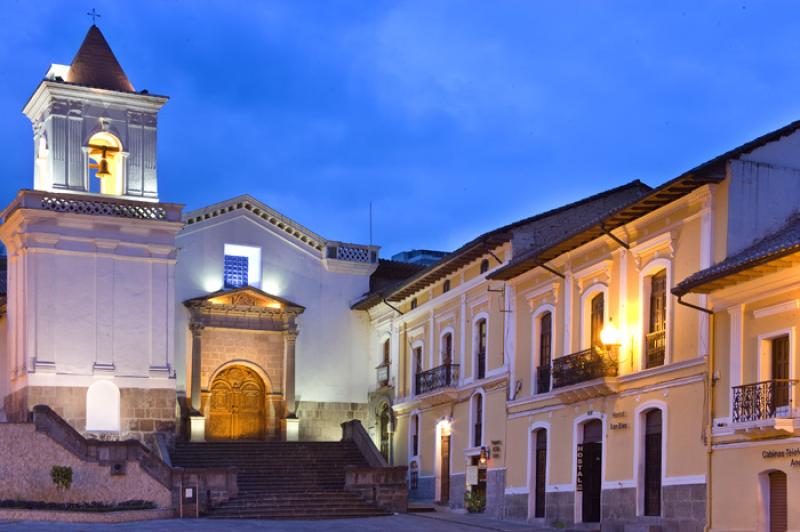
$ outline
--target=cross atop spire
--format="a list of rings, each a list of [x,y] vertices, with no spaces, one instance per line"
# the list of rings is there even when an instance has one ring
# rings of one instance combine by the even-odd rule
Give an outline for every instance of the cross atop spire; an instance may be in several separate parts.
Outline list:
[[[85,15],[92,17],[92,24],[96,26],[96,19],[101,17],[101,15],[100,14],[96,12],[95,8],[91,8],[93,9]]]

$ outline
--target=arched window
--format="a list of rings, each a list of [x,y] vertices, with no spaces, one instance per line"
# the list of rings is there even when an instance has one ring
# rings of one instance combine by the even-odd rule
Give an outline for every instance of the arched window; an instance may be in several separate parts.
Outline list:
[[[453,344],[453,337],[452,333],[448,332],[442,338],[442,362],[444,365],[448,365],[452,364]]]
[[[106,380],[102,380],[93,383],[87,390],[86,401],[86,430],[94,432],[119,432],[120,428],[120,392],[117,386],[113,382]]]
[[[644,514],[648,516],[661,516],[662,459],[662,411],[658,408],[647,411],[644,416],[645,430],[644,455]]]
[[[411,302],[410,303],[410,307],[412,310],[417,308],[418,303],[417,298],[412,298]]]
[[[89,179],[87,190],[92,191],[98,191],[102,194],[115,195],[123,195],[123,177],[124,159],[122,155],[122,145],[117,137],[106,131],[102,131],[93,135],[89,140],[86,148],[87,160],[87,175]],[[94,181],[99,179],[99,184]]]
[[[451,283],[449,279],[444,281],[442,291],[443,289],[443,293],[445,293],[449,292],[451,285]]]
[[[476,378],[481,379],[485,378],[486,372],[487,348],[487,322],[486,318],[482,318],[476,322]]]
[[[537,373],[537,393],[546,393],[550,391],[551,366],[552,354],[552,313],[546,310],[539,319],[539,361]]]
[[[667,300],[666,288],[667,282],[666,270],[660,270],[649,278],[650,287],[649,296],[648,329],[646,335],[646,367],[649,368],[663,365],[665,360],[666,342]]]
[[[473,415],[473,434],[472,443],[474,447],[481,447],[483,440],[483,413],[484,409],[483,400],[483,395],[477,392],[473,397],[472,401]]]
[[[483,274],[487,272],[489,268],[489,260],[487,259],[483,259],[480,264],[480,273]]]

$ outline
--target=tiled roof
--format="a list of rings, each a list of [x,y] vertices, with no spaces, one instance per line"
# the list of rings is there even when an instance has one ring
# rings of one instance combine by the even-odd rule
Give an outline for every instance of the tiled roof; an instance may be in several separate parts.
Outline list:
[[[583,199],[512,223],[482,234],[417,274],[390,287],[369,293],[354,304],[352,308],[359,310],[369,309],[384,299],[396,302],[438,281],[499,246],[514,239],[515,234],[524,234],[524,238],[514,243],[516,253],[523,247],[537,244],[555,233],[562,234],[580,225],[583,220],[591,219],[621,205],[625,205],[649,192],[651,188],[638,180],[634,180],[624,185],[610,189]]]
[[[775,271],[775,266],[789,266],[798,261],[787,259],[788,256],[800,252],[800,215],[796,215],[780,229],[756,242],[740,252],[708,268],[692,274],[673,288],[672,293],[678,296],[691,292],[707,293],[711,291]]]
[[[127,92],[134,92],[134,88],[124,72],[103,35],[97,26],[92,25],[72,62],[66,82],[96,88]]]
[[[409,278],[427,267],[423,265],[385,259],[379,259],[379,263],[377,268],[370,277],[370,292],[386,288],[395,285],[399,282]]]
[[[490,274],[489,279],[508,280],[520,275],[608,233],[612,230],[632,221],[677,199],[706,184],[719,182],[723,177],[682,176],[653,189],[648,188],[646,192],[622,202],[610,206],[603,211],[577,217],[576,222],[552,232],[547,239],[540,242],[534,247],[517,256],[508,264]]]

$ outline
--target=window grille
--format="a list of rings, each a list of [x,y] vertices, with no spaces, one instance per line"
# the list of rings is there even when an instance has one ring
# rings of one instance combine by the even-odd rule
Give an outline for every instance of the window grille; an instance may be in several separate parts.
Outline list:
[[[225,255],[224,260],[224,288],[236,288],[248,285],[248,257],[243,256]]]

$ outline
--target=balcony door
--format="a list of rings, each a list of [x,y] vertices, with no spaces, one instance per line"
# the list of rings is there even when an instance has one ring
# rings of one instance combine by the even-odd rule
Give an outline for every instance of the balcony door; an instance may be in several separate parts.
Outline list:
[[[771,352],[771,363],[772,379],[774,381],[774,407],[777,408],[789,406],[789,386],[788,379],[790,378],[789,373],[789,336],[785,335],[772,339]]]
[[[546,312],[541,315],[539,326],[540,324],[539,337],[539,360],[537,386],[537,393],[545,393],[550,391],[551,360],[552,354],[552,316],[551,312]]]
[[[601,333],[604,323],[604,293],[600,292],[593,297],[591,301],[590,335],[591,343],[590,347],[597,347],[602,345],[601,338]]]

